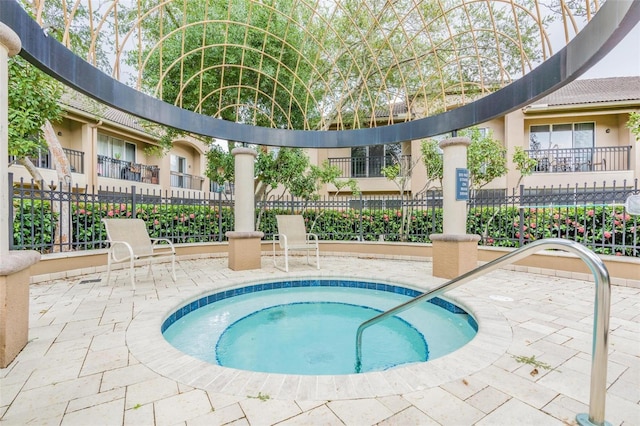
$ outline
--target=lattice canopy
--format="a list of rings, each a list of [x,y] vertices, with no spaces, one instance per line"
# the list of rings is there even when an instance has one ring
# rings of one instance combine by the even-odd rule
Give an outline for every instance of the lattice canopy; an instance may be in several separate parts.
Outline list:
[[[83,58],[128,85],[184,109],[225,120],[272,128],[309,130],[352,129],[383,126],[438,114],[478,99],[522,77],[569,42],[601,8],[598,0],[197,0],[150,1],[40,0],[32,3],[34,17],[45,30]]]

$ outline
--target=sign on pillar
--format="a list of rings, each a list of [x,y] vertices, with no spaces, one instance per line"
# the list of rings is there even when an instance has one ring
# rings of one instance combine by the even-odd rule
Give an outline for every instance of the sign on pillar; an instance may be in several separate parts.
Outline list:
[[[469,201],[469,170],[466,168],[456,168],[456,201]]]

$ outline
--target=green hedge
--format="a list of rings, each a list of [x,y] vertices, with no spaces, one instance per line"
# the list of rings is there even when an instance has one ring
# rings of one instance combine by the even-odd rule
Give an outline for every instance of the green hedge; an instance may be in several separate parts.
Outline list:
[[[522,225],[519,208],[503,207],[497,210],[485,209],[471,209],[468,214],[467,233],[482,235],[480,244],[492,246],[518,247],[521,239],[524,243],[544,238],[556,237],[570,239],[581,243],[598,253],[632,256],[639,256],[636,220],[625,214],[621,207],[577,207],[526,209],[522,211]],[[136,217],[146,220],[151,237],[168,238],[177,243],[218,241],[225,232],[233,229],[233,212],[230,208],[201,205],[150,205],[137,205]],[[385,241],[401,241],[402,212],[398,209],[364,210],[347,209],[343,210],[307,210],[303,212],[308,231],[316,233],[321,240],[357,241],[361,238],[366,241],[378,241],[382,235]],[[34,249],[45,253],[51,250],[57,216],[52,214],[49,201],[24,201],[20,207],[13,206],[17,213],[14,219],[14,244],[17,249]],[[126,204],[87,204],[77,203],[72,206],[72,243],[75,250],[104,248],[106,236],[100,219],[104,217],[132,218],[131,206]],[[412,211],[410,232],[405,240],[412,242],[430,242],[429,234],[442,232],[442,209]],[[275,215],[290,214],[291,210],[265,209],[260,217],[260,231],[265,232],[265,239],[270,239],[277,230]]]

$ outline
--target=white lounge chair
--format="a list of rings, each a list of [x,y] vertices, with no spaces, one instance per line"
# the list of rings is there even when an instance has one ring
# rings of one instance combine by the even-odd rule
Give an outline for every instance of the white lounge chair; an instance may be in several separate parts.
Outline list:
[[[176,279],[175,270],[175,250],[174,246],[170,240],[163,238],[150,238],[145,222],[140,219],[102,219],[106,229],[109,245],[108,257],[107,284],[110,278],[112,264],[116,263],[129,262],[130,275],[132,287],[135,291],[135,285],[134,262],[148,259],[149,264],[148,269],[148,276],[151,272],[151,267],[154,260],[171,260],[172,278],[175,283]],[[157,244],[161,242],[166,244]]]
[[[288,255],[290,251],[297,250],[307,250],[307,263],[310,264],[309,251],[315,250],[317,269],[320,269],[319,260],[319,251],[318,238],[316,234],[306,232],[304,218],[300,215],[276,215],[278,233],[273,236],[273,256],[274,266],[278,267],[276,260],[276,242],[278,242],[281,250],[283,251],[285,263],[285,271],[288,272]]]

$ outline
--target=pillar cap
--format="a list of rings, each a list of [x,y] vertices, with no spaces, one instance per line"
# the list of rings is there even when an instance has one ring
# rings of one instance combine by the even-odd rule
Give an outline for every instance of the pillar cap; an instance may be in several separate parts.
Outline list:
[[[255,157],[258,155],[255,149],[244,147],[237,147],[233,149],[232,148],[231,154],[235,156],[244,154],[247,155],[252,155]]]
[[[260,231],[227,231],[225,234],[226,237],[230,239],[244,239],[259,238],[261,239],[264,235],[264,233]]]
[[[39,252],[31,250],[14,250],[7,253],[9,254],[0,257],[0,275],[5,276],[13,274],[21,271],[40,261],[41,255]]]
[[[432,234],[428,237],[432,241],[457,242],[477,242],[480,240],[480,236],[475,234]]]
[[[0,21],[0,44],[4,45],[8,52],[9,57],[13,56],[19,53],[22,49],[21,45],[21,41],[18,35],[8,26]]]
[[[445,139],[439,142],[439,146],[442,150],[446,147],[458,145],[462,145],[467,146],[471,144],[471,140],[469,137],[463,136],[459,136],[461,137],[453,137]]]

